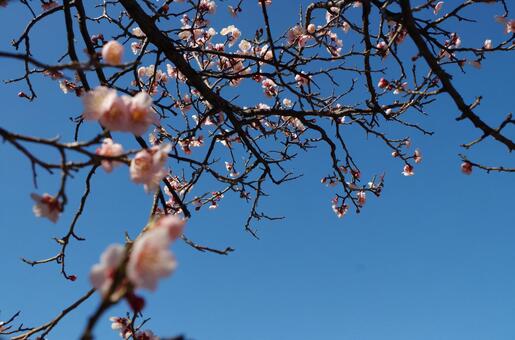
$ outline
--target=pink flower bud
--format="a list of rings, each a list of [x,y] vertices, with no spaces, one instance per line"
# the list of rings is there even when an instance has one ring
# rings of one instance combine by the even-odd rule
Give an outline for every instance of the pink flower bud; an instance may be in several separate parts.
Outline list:
[[[471,163],[467,161],[466,161],[461,164],[461,170],[464,174],[469,175],[473,172],[472,171],[473,167]]]

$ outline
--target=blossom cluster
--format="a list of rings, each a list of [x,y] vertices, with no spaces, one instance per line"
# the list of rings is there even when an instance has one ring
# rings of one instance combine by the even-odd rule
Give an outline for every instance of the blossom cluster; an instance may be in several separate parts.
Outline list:
[[[164,215],[156,218],[150,223],[142,234],[134,241],[130,247],[125,247],[119,244],[110,245],[101,255],[100,262],[92,267],[90,277],[93,286],[105,297],[116,292],[123,294],[139,288],[153,291],[156,290],[159,279],[169,276],[175,269],[177,265],[174,255],[169,249],[171,244],[180,237],[186,222],[175,215]],[[125,276],[119,274],[125,272]]]

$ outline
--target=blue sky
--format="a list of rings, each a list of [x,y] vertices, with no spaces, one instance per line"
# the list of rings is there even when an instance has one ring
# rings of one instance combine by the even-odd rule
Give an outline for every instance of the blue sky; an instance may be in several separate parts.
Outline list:
[[[290,167],[305,177],[280,187],[267,187],[270,197],[263,201],[262,210],[287,217],[282,221],[258,224],[260,241],[242,230],[248,207],[237,200],[224,200],[216,211],[202,211],[188,222],[187,235],[198,242],[218,247],[232,246],[237,250],[227,257],[200,253],[180,242],[173,247],[180,266],[173,276],[162,281],[157,293],[144,293],[147,300],[145,315],[153,318],[147,325],[161,336],[183,334],[195,339],[235,339],[458,340],[514,339],[515,331],[515,234],[513,218],[513,176],[478,172],[468,177],[459,172],[459,144],[478,136],[467,122],[456,123],[456,109],[444,96],[430,109],[431,115],[420,120],[429,129],[437,131],[432,138],[406,131],[424,154],[424,162],[416,168],[416,175],[408,178],[401,175],[401,165],[389,156],[389,152],[374,140],[351,141],[362,166],[386,171],[386,186],[381,199],[370,198],[362,212],[337,219],[329,207],[333,192],[319,183],[330,167],[323,148],[300,156]],[[73,243],[69,249],[68,270],[79,277],[75,283],[62,279],[56,264],[31,268],[20,261],[20,257],[39,258],[52,256],[57,249],[51,238],[64,233],[83,190],[84,173],[79,175],[69,186],[70,205],[56,226],[32,215],[30,193],[34,191],[28,161],[6,144],[0,144],[0,227],[0,255],[2,271],[0,289],[0,321],[20,309],[24,324],[36,326],[48,321],[89,289],[88,272],[108,244],[122,242],[124,230],[134,233],[146,222],[151,196],[145,194],[141,187],[129,183],[127,168],[119,168],[110,176],[99,170],[92,183],[92,199],[78,225],[79,234],[87,238],[87,242]],[[62,96],[57,84],[41,77],[34,81],[40,98],[33,104],[15,96],[24,86],[0,84],[1,126],[22,133],[48,137],[60,134],[65,141],[71,138],[74,126],[66,118],[80,114],[80,100],[72,95]],[[478,112],[494,121],[513,109],[512,84],[515,69],[512,55],[488,58],[480,71],[467,67],[467,75],[457,75],[455,83],[469,101],[479,94],[485,97]],[[16,4],[0,11],[3,32],[0,38],[0,51],[13,50],[8,43],[23,30],[28,18],[21,6]],[[99,300],[96,296],[63,320],[51,335],[49,339],[74,339]],[[60,17],[49,21],[39,33],[42,38],[32,43],[43,52],[39,57],[47,62],[58,56],[62,30]],[[492,7],[484,7],[484,25],[466,30],[465,37],[481,42],[491,36],[499,36],[499,26],[493,23],[493,14],[502,14]],[[513,162],[500,146],[488,141],[472,152],[473,159],[493,164]],[[286,26],[285,12],[292,24],[297,16],[290,2],[274,1],[271,20]],[[109,328],[108,315],[123,315],[127,308],[123,303],[108,312],[95,331],[99,339],[117,339],[118,335]],[[1,79],[14,78],[22,73],[22,63],[2,59]],[[55,192],[59,179],[40,173],[40,192]],[[235,23],[244,28],[257,23],[240,17]],[[86,127],[85,133],[96,133],[95,127]]]

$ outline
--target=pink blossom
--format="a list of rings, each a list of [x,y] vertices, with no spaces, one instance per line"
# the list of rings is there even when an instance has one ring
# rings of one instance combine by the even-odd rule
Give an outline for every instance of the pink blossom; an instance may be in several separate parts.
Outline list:
[[[55,1],[51,0],[47,2],[42,2],[41,6],[44,11],[47,11],[52,9],[58,7],[58,3]]]
[[[278,90],[277,86],[273,80],[267,78],[262,81],[262,87],[266,96],[271,97],[277,96],[278,92]]]
[[[331,7],[330,10],[327,10],[325,15],[326,23],[329,23],[333,20],[338,17],[339,13],[339,8],[337,7]]]
[[[170,144],[160,144],[162,145],[154,146],[149,149],[144,149],[136,154],[130,165],[130,174],[133,182],[143,184],[146,192],[152,192],[157,189],[162,178],[166,176],[167,172],[165,169],[166,162],[168,155],[167,155],[171,148]]]
[[[102,57],[105,63],[111,65],[121,65],[124,50],[123,45],[114,40],[111,40],[103,46],[102,51]]]
[[[152,230],[157,230],[158,229],[166,231],[166,234],[170,242],[174,241],[179,238],[182,234],[183,230],[185,226],[186,220],[182,219],[175,215],[164,215],[157,218],[152,227]]]
[[[443,1],[439,1],[434,7],[433,13],[436,15],[439,13],[442,8],[444,4],[444,2]]]
[[[102,254],[100,258],[100,263],[94,265],[91,270],[90,275],[90,280],[94,288],[100,291],[104,297],[109,291],[115,277],[116,271],[122,262],[124,256],[125,250],[123,246],[118,244],[112,244]]]
[[[112,131],[129,131],[139,136],[146,131],[151,124],[157,124],[158,120],[156,115],[152,108],[152,98],[145,92],[140,92],[133,97],[127,96],[119,97],[114,89],[110,89],[104,86],[100,86],[88,92],[83,96],[84,110],[83,117],[87,120],[99,120],[104,127]]]
[[[101,147],[97,148],[96,154],[100,156],[115,157],[119,156],[123,154],[123,148],[121,144],[113,143],[113,140],[110,138],[105,138],[102,143]],[[108,173],[112,171],[114,167],[120,164],[119,162],[105,159],[101,161],[102,168]]]
[[[228,36],[229,46],[233,46],[238,38],[240,37],[241,33],[239,29],[237,29],[234,25],[230,25],[227,27],[223,28],[220,32],[221,35],[224,36]]]
[[[338,199],[336,196],[332,201],[332,209],[337,216],[338,218],[342,218],[348,211],[348,209],[349,209],[347,205],[343,203],[340,205],[338,205]]]
[[[131,50],[134,55],[136,55],[141,51],[142,45],[140,42],[132,42],[131,45]]]
[[[131,337],[132,335],[131,327],[130,326],[131,322],[128,318],[116,317],[110,317],[110,321],[112,322],[111,327],[114,330],[119,330],[120,337],[124,338],[122,339],[127,339]]]
[[[406,90],[408,86],[408,84],[407,82],[403,82],[403,83],[399,85],[401,86],[397,86],[393,92],[393,94],[397,95]]]
[[[207,12],[211,14],[214,14],[216,11],[216,4],[214,1],[208,0],[201,0],[201,1],[198,8],[200,12]]]
[[[469,62],[472,66],[478,69],[482,68],[481,67],[481,62],[478,60],[473,60]]]
[[[506,24],[505,31],[507,34],[510,33],[515,33],[515,20],[509,20]]]
[[[160,340],[160,338],[154,334],[151,330],[145,330],[143,331],[138,331],[136,334],[135,339],[140,340]]]
[[[422,155],[420,150],[418,149],[416,149],[414,155],[414,160],[416,164],[417,162],[417,164],[422,162]]]
[[[403,169],[402,175],[403,174],[405,176],[413,176],[414,174],[413,167],[411,165],[407,164],[406,164]]]
[[[302,74],[296,74],[295,77],[295,81],[297,82],[297,86],[300,87],[304,86],[309,84],[310,78],[309,76],[305,75],[305,74],[303,71]]]
[[[293,106],[293,102],[288,98],[284,98],[282,102],[283,105],[287,108],[291,108]]]
[[[148,93],[144,92],[140,92],[131,98],[128,104],[128,110],[129,116],[127,129],[131,132],[136,135],[141,135],[148,129],[151,124],[157,124],[158,122],[157,116],[152,108],[152,99]]]
[[[389,82],[384,78],[380,78],[379,82],[378,83],[378,87],[383,89],[388,87],[389,86]]]
[[[127,123],[127,112],[126,103],[121,98],[117,96],[116,90],[101,86],[88,92],[82,97],[84,105],[84,110],[83,117],[87,120],[99,120],[104,127],[113,131],[125,131]]]
[[[376,47],[378,50],[377,54],[383,57],[381,58],[385,58],[387,56],[388,52],[388,44],[384,41],[380,41],[376,46]]]
[[[359,191],[356,195],[358,199],[358,203],[361,207],[362,206],[365,204],[366,200],[366,195],[365,191]]]
[[[346,21],[345,20],[342,24],[342,30],[345,32],[343,33],[348,33],[351,27],[349,23]]]
[[[492,49],[492,40],[488,39],[486,40],[485,41],[483,47],[485,49]]]
[[[250,42],[244,39],[242,40],[241,40],[238,46],[241,51],[244,52],[248,52],[251,48],[252,46]]]
[[[142,31],[140,27],[136,27],[132,29],[132,34],[137,37],[139,38],[143,38],[145,37],[145,33]]]
[[[51,195],[47,193],[45,193],[41,196],[35,193],[31,193],[31,198],[37,203],[33,207],[33,212],[36,217],[43,217],[47,218],[54,223],[56,223],[59,217],[62,210],[62,206],[58,199]]]
[[[162,228],[148,230],[134,242],[126,270],[128,279],[138,288],[142,288],[154,291],[157,287],[158,280],[171,274],[175,269],[177,265],[175,258],[169,249],[170,242],[167,236],[167,231]]]
[[[464,174],[469,175],[472,173],[473,167],[471,163],[467,161],[464,161],[461,165],[461,170]]]
[[[314,34],[316,30],[316,26],[313,24],[309,24],[307,28],[307,32],[310,34]]]

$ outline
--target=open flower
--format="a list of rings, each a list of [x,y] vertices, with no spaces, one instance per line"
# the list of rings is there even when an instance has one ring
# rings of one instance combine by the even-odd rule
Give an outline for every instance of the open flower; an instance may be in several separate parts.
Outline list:
[[[121,317],[111,317],[108,319],[112,322],[111,327],[114,330],[119,330],[119,334],[123,339],[127,339],[131,337],[132,335],[131,324],[131,320],[127,318]]]
[[[90,91],[82,97],[84,106],[83,118],[87,120],[99,120],[102,125],[108,129],[115,131],[125,131],[127,126],[127,109],[126,104],[123,99],[117,96],[116,90],[107,88],[108,87],[100,86]]]
[[[151,230],[163,230],[167,232],[165,234],[168,238],[170,242],[174,241],[179,238],[182,234],[186,221],[187,220],[182,219],[175,215],[165,215],[159,217],[152,226]]]
[[[117,269],[120,265],[123,259],[125,250],[123,246],[118,244],[112,244],[102,254],[100,258],[100,263],[94,265],[91,270],[90,275],[90,279],[93,287],[100,291],[103,296],[107,294],[113,282]]]
[[[131,132],[137,135],[141,135],[148,129],[150,125],[158,123],[158,118],[152,107],[152,99],[148,93],[144,92],[137,93],[134,97],[128,96],[123,96],[119,97],[114,89],[110,89],[104,86],[100,86],[86,93],[83,97],[84,108],[83,117],[87,120],[99,120],[102,125],[106,128],[113,131],[124,131]]]
[[[131,179],[136,183],[144,184],[145,192],[153,192],[159,187],[159,183],[163,177],[165,177],[167,173],[165,166],[168,155],[167,155],[171,148],[170,144],[160,144],[162,145],[155,146],[149,149],[142,150],[136,154],[135,158],[131,161],[130,170]]]
[[[102,57],[105,63],[111,65],[119,65],[121,64],[124,51],[124,47],[121,44],[114,40],[111,40],[102,47]]]
[[[56,223],[59,217],[62,210],[62,207],[58,199],[53,196],[46,193],[41,196],[32,192],[31,197],[37,203],[33,207],[33,212],[35,216],[39,217],[43,217],[47,218],[54,223]]]
[[[151,124],[158,124],[158,119],[154,111],[151,106],[153,101],[151,97],[148,93],[144,92],[140,92],[133,97],[132,97],[128,103],[128,110],[129,116],[127,129],[136,135],[141,135],[148,129]]]
[[[170,241],[168,237],[168,231],[161,228],[150,229],[135,241],[132,250],[127,266],[127,276],[133,285],[138,288],[142,288],[154,291],[157,287],[158,280],[171,274],[175,269],[177,265],[175,258],[169,249]]]
[[[113,140],[110,138],[105,138],[102,143],[101,147],[97,148],[96,154],[102,156],[115,157],[119,156],[123,154],[123,149],[122,145],[117,143],[113,143]],[[105,159],[101,161],[101,165],[106,172],[111,172],[115,166],[119,165],[121,163],[114,161]]]
[[[228,38],[229,46],[233,46],[240,36],[241,34],[240,30],[233,25],[229,25],[228,27],[223,28],[220,32],[220,34],[224,36],[228,36]]]

